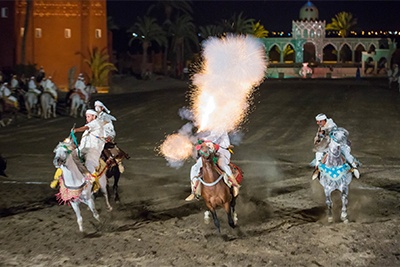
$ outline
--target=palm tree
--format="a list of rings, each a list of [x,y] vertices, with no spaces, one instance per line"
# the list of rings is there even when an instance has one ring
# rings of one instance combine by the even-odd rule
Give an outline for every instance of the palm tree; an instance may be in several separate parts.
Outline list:
[[[182,71],[184,67],[185,57],[185,49],[190,51],[192,46],[198,47],[198,39],[196,33],[196,28],[194,24],[190,15],[184,14],[184,15],[177,17],[174,23],[171,24],[170,28],[170,32],[172,36],[172,44],[171,48],[174,53],[177,73],[178,77],[179,76],[183,75]]]
[[[341,12],[336,15],[335,14],[335,18],[332,18],[332,22],[330,24],[326,25],[326,30],[331,30],[338,31],[340,36],[344,38],[348,35],[350,31],[354,29],[356,24],[357,24],[357,19],[352,17],[354,16],[351,13],[347,12]]]
[[[199,29],[199,34],[202,39],[206,39],[211,36],[215,36],[218,37],[222,36],[223,32],[223,27],[220,25],[207,25],[205,26],[200,26]]]
[[[255,37],[260,38],[268,37],[269,32],[268,32],[260,22],[259,20],[257,23],[252,23],[252,33]]]
[[[240,34],[252,34],[253,32],[253,25],[255,20],[253,19],[248,19],[245,17],[241,17],[243,16],[243,12],[242,12],[238,15],[234,14],[230,19],[221,21],[221,24],[225,32],[228,32]]]
[[[193,13],[193,11],[190,0],[182,0],[178,1],[174,0],[159,0],[157,3],[150,6],[146,14],[154,14],[156,10],[164,12],[164,18],[165,16],[162,26],[166,33],[167,37],[167,42],[165,43],[164,56],[163,64],[164,74],[168,73],[167,72],[167,63],[169,55],[170,49],[170,43],[172,38],[171,34],[170,29],[172,22],[171,20],[174,13],[178,17],[181,13],[189,15]],[[156,16],[159,17],[161,16]]]
[[[134,40],[138,40],[142,43],[143,53],[142,63],[141,70],[143,75],[145,73],[148,60],[147,59],[147,51],[153,41],[160,45],[160,46],[164,45],[167,41],[166,34],[158,23],[156,19],[152,17],[146,16],[138,17],[136,22],[131,28],[126,31],[132,33],[132,37],[129,42],[129,47]]]
[[[91,83],[94,86],[108,86],[108,79],[110,71],[118,71],[114,64],[109,62],[109,56],[106,47],[100,50],[95,46],[89,53],[89,58],[84,60],[89,66],[92,72]]]

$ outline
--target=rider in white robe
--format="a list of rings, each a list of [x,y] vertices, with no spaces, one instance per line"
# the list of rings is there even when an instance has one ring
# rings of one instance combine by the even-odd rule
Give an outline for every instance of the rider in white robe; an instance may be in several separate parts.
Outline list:
[[[76,83],[75,82],[75,87],[76,91],[81,92],[85,97],[85,102],[88,102],[89,98],[89,96],[85,89],[86,87],[84,80],[84,78],[83,77],[79,77]]]
[[[11,82],[11,83],[10,85],[12,90],[15,90],[19,88],[19,82],[16,75],[13,75]]]
[[[113,142],[116,136],[116,133],[113,125],[113,121],[116,121],[116,118],[114,116],[110,115],[110,111],[102,102],[97,100],[94,105],[95,105],[95,109],[98,114],[98,120],[100,120],[103,124],[104,131],[104,135],[107,141],[109,142]]]
[[[4,98],[3,99],[8,101],[11,104],[17,108],[18,108],[18,102],[17,98],[13,96],[11,91],[8,87],[8,83],[6,82],[0,86],[0,98]]]
[[[35,81],[35,77],[32,76],[30,79],[30,80],[28,84],[28,92],[32,92],[36,94],[37,95],[41,94],[41,92],[38,88],[37,90],[37,86]]]
[[[321,113],[315,117],[316,121],[319,126],[315,137],[314,138],[314,145],[315,145],[322,141],[332,130],[337,129],[337,124],[332,120],[334,119],[328,118],[325,114]],[[345,158],[348,163],[353,167],[353,173],[358,179],[360,174],[357,168],[357,164],[355,160],[354,156],[351,155],[351,147],[347,144],[341,144],[341,152]],[[315,154],[315,171],[313,172],[312,179],[316,179],[319,175],[318,166],[321,162],[322,159],[326,152],[327,151],[317,151]]]
[[[53,97],[57,102],[58,96],[58,95],[56,87],[53,81],[51,80],[52,78],[53,77],[49,76],[44,84],[44,90],[45,92],[49,92]]]
[[[234,191],[234,196],[238,196],[240,186],[236,179],[233,175],[232,171],[229,165],[231,156],[229,149],[230,145],[230,141],[227,132],[220,133],[216,132],[211,132],[208,136],[201,138],[205,142],[211,142],[214,144],[218,144],[219,148],[216,154],[218,157],[217,165],[227,174],[229,180],[233,187]],[[199,191],[197,189],[200,185],[198,180],[194,178],[196,178],[200,175],[200,171],[202,167],[202,160],[200,156],[192,167],[190,173],[191,186],[192,192],[185,200],[190,201],[197,197]]]

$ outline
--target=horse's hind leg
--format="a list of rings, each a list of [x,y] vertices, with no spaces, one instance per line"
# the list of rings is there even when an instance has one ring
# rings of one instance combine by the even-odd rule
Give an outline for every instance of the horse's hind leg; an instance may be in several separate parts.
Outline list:
[[[349,222],[348,217],[347,211],[348,197],[348,188],[344,188],[343,187],[341,196],[342,200],[342,204],[341,219],[344,223],[348,223]]]
[[[230,203],[230,207],[232,212],[234,224],[237,225],[238,217],[236,211],[235,213],[236,199],[238,197],[233,197]]]
[[[83,232],[83,221],[80,211],[79,207],[79,203],[75,202],[71,202],[71,205],[75,213],[77,218],[77,222],[79,227],[79,231],[82,232]]]
[[[112,207],[109,202],[109,200],[107,188],[107,179],[105,175],[103,174],[100,178],[99,180],[100,186],[101,191],[105,199],[106,204],[108,211],[112,211],[113,208]]]
[[[87,200],[87,204],[90,209],[92,213],[94,218],[99,221],[100,221],[100,217],[95,207],[95,203],[92,197],[91,197]]]

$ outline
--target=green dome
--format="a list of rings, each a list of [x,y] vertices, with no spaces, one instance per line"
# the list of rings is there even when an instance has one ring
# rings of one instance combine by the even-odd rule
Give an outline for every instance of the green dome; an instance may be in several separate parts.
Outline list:
[[[318,10],[314,4],[309,1],[300,9],[299,18],[301,20],[318,20],[319,14]]]

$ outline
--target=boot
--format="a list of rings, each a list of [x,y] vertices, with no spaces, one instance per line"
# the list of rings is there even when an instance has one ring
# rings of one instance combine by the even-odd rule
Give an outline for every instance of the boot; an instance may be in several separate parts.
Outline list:
[[[237,181],[235,177],[232,175],[230,176],[228,176],[228,180],[231,182],[233,187],[235,187],[240,188],[241,186]]]
[[[313,172],[312,176],[312,180],[314,180],[318,178],[318,180],[320,176],[320,172],[318,168],[316,168]]]
[[[197,180],[193,182],[192,180],[191,184],[191,188],[192,192],[191,193],[185,200],[186,201],[191,201],[195,199],[199,200],[200,195],[199,188],[199,181]]]
[[[62,170],[59,168],[58,168],[55,173],[54,176],[53,180],[50,184],[50,187],[54,189],[56,188],[59,182],[59,179],[62,174]]]
[[[233,193],[233,197],[237,197],[239,193],[239,188],[235,186],[232,188]]]
[[[358,179],[359,179],[360,175],[360,174],[357,168],[357,165],[354,161],[351,165],[352,167],[352,171],[354,176]]]

